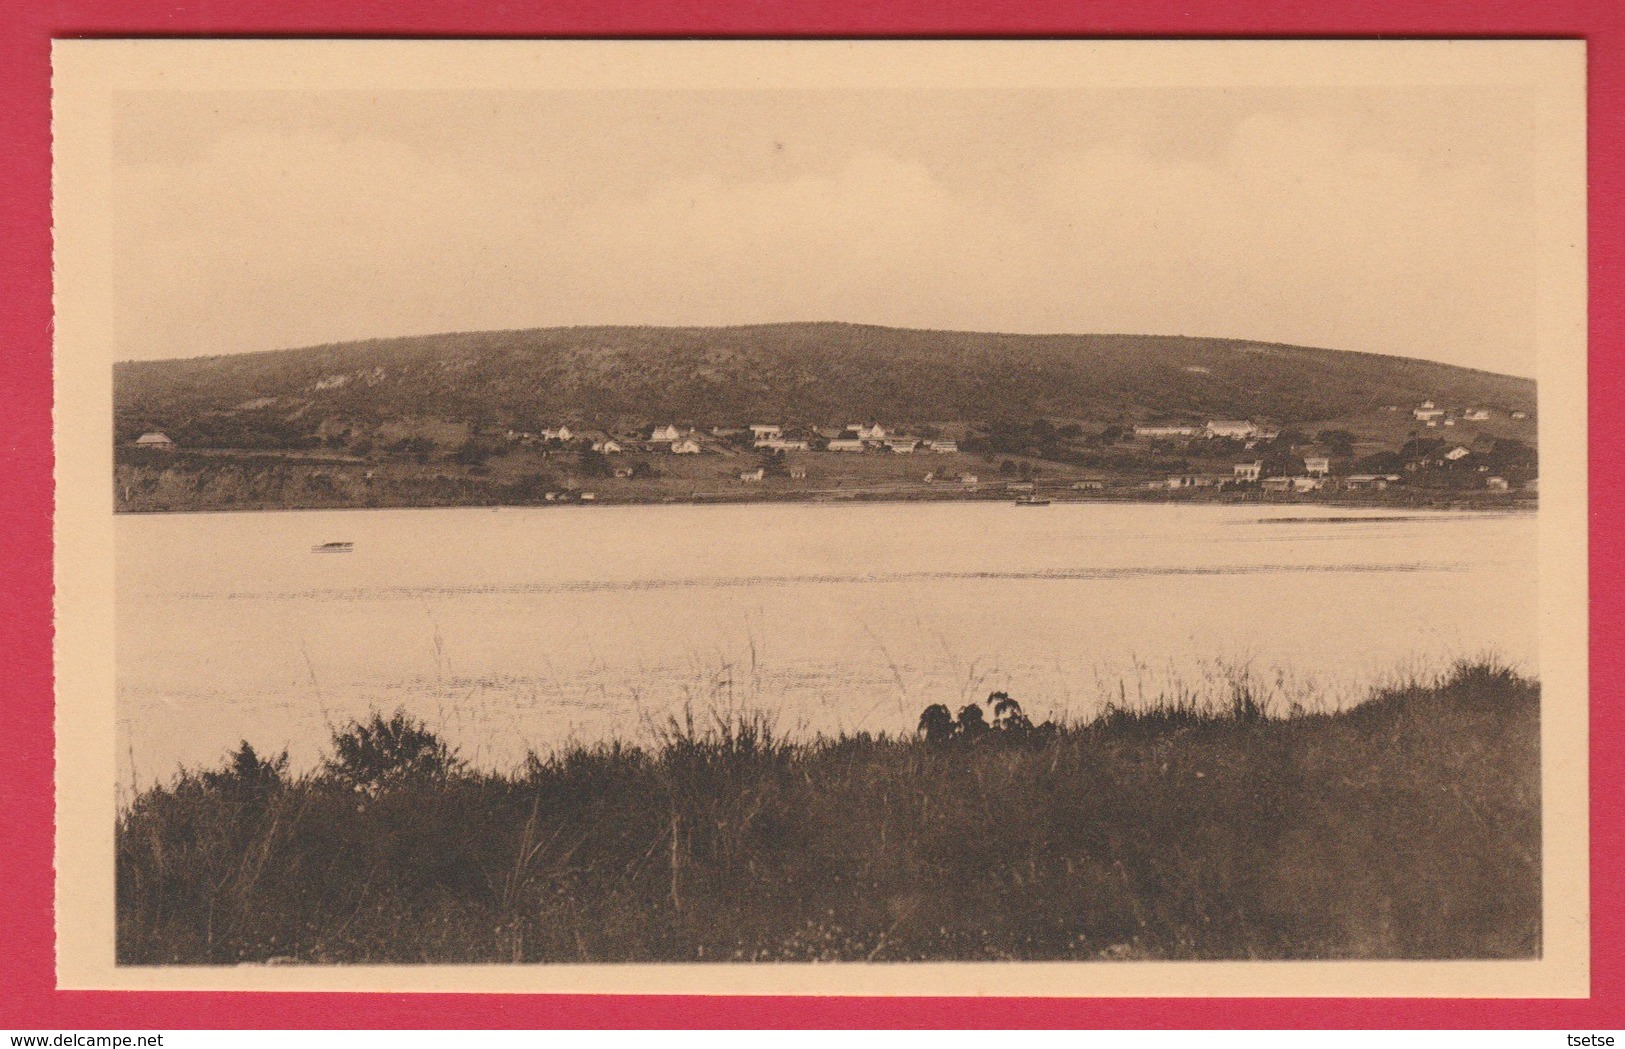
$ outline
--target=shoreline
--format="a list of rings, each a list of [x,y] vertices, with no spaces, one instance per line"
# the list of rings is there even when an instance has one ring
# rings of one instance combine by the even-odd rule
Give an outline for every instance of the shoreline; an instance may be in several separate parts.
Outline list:
[[[325,512],[382,510],[507,509],[542,510],[675,506],[820,505],[927,503],[1015,503],[1020,492],[868,492],[849,490],[835,494],[829,491],[791,492],[770,495],[722,492],[697,494],[686,497],[600,497],[592,500],[528,501],[462,501],[359,504],[228,505],[152,508],[114,507],[113,516],[295,512]],[[1088,495],[1039,488],[1036,493],[1055,506],[1075,505],[1160,504],[1174,506],[1234,506],[1422,510],[1444,512],[1525,513],[1538,512],[1539,500],[1534,493],[1449,493],[1418,489],[1308,495],[1249,492],[1194,494],[1127,489]]]

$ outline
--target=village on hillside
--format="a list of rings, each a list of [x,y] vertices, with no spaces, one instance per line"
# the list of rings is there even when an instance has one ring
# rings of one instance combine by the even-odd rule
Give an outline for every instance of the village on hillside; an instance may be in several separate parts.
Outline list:
[[[144,430],[117,448],[118,504],[123,510],[269,506],[523,504],[796,498],[931,498],[1038,494],[1068,498],[1325,497],[1394,490],[1452,498],[1533,495],[1539,483],[1534,421],[1526,410],[1424,402],[1376,407],[1363,418],[1322,426],[1286,427],[1255,419],[1159,418],[1094,427],[1049,421],[903,425],[871,420],[832,427],[771,420],[712,426],[671,420],[602,428],[562,421],[555,426],[404,420],[365,430],[341,419],[323,420],[310,435],[179,440],[166,431]]]

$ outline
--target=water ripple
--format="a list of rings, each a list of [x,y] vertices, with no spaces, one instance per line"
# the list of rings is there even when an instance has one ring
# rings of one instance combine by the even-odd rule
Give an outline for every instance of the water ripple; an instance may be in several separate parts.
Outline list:
[[[1460,561],[1407,563],[1281,564],[1218,566],[1144,566],[1069,568],[1034,570],[920,571],[861,573],[685,577],[665,579],[607,580],[569,580],[529,583],[321,588],[280,591],[186,592],[167,595],[180,600],[283,600],[306,599],[344,601],[417,598],[427,596],[464,596],[657,591],[664,590],[750,588],[840,584],[876,584],[923,581],[1078,581],[1187,576],[1196,577],[1286,574],[1326,574],[1460,572],[1471,570],[1475,565]]]

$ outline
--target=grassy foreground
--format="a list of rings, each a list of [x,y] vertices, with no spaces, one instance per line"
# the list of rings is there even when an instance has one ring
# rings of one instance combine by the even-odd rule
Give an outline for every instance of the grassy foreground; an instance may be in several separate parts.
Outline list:
[[[1348,712],[1271,717],[1244,694],[1220,710],[1174,701],[1148,711],[1113,710],[1088,725],[1032,727],[1001,712],[988,728],[932,720],[921,738],[851,737],[796,743],[776,739],[760,718],[675,726],[660,746],[572,748],[504,776],[470,771],[435,737],[400,716],[349,727],[322,769],[299,777],[244,746],[222,770],[188,774],[136,797],[117,826],[117,957],[121,964],[278,962],[515,962],[1534,957],[1540,953],[1539,685],[1493,665],[1461,664],[1437,683],[1384,689]]]

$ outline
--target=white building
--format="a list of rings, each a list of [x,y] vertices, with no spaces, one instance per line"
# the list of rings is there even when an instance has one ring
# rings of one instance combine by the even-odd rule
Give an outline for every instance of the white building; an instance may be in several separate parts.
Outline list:
[[[936,453],[957,453],[959,449],[956,441],[944,439],[936,439],[925,442],[927,447],[932,451]]]
[[[701,448],[697,441],[690,439],[683,439],[671,443],[670,447],[672,454],[700,454]]]
[[[1247,463],[1238,463],[1233,466],[1233,478],[1238,481],[1252,482],[1260,480],[1263,465],[1262,461],[1255,461]]]
[[[765,475],[765,469],[759,467],[753,470],[743,471],[738,474],[739,481],[746,483],[763,482]]]
[[[621,445],[612,439],[603,439],[605,440],[595,441],[592,445],[592,450],[605,455],[622,453],[623,449]]]
[[[1201,432],[1201,428],[1188,424],[1148,424],[1134,426],[1133,433],[1136,438],[1152,438],[1191,437]]]
[[[670,442],[680,440],[683,435],[676,426],[672,425],[654,427],[650,440],[657,442]]]
[[[865,451],[866,445],[862,439],[841,437],[832,439],[828,443],[827,450],[833,452],[855,452],[860,453]]]
[[[1209,438],[1238,438],[1242,439],[1255,436],[1258,428],[1248,420],[1212,420],[1206,424],[1204,431]]]
[[[138,447],[172,450],[175,443],[165,434],[161,432],[147,432],[138,437],[134,443]]]
[[[782,427],[778,425],[764,424],[751,424],[750,428],[754,439],[758,441],[769,438],[778,438],[782,436]]]
[[[1305,473],[1311,477],[1326,477],[1330,471],[1330,457],[1317,456],[1304,458]]]

